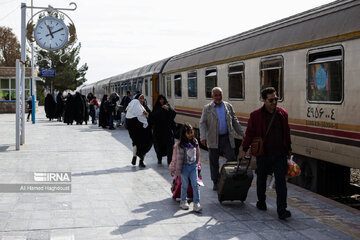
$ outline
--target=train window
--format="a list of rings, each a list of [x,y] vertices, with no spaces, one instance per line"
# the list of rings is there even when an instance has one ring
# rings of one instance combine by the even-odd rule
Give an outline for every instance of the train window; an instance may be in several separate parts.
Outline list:
[[[281,56],[275,56],[277,57],[265,58],[267,59],[262,59],[260,65],[261,85],[261,89],[263,89],[269,87],[274,87],[280,100],[284,99],[283,98],[283,57]]]
[[[336,48],[325,50],[318,50],[310,51],[308,55],[308,67],[307,90],[307,97],[308,101],[313,102],[341,102],[343,98],[343,58],[342,49]]]
[[[182,97],[181,80],[181,75],[175,75],[174,78],[174,94],[176,98],[180,98]]]
[[[171,77],[169,74],[167,77],[167,97],[169,97],[170,99],[171,95]]]
[[[145,79],[145,96],[148,96],[148,79]]]
[[[244,65],[243,63],[239,63],[237,64],[229,65],[228,71],[229,89],[229,98],[242,99],[244,98]]]
[[[197,96],[197,73],[196,71],[194,72],[189,72],[188,75],[188,97],[196,98]]]
[[[206,98],[211,98],[211,92],[213,88],[217,86],[217,70],[215,69],[207,69],[205,73],[205,90]]]

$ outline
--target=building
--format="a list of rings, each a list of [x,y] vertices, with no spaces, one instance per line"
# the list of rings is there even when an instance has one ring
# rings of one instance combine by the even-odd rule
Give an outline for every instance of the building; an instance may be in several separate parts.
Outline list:
[[[14,67],[0,67],[0,113],[15,113],[16,111],[16,68]],[[30,96],[31,82],[31,68],[26,68],[25,71],[25,101]]]

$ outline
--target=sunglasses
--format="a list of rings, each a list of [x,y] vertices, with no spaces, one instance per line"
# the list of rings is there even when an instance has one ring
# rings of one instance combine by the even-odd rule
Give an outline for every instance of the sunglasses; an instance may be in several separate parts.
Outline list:
[[[269,99],[267,100],[271,103],[274,101],[278,101],[278,97],[276,97],[274,98]]]

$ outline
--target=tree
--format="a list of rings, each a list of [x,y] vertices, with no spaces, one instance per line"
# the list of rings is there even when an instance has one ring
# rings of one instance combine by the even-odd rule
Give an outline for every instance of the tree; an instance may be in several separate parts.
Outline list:
[[[40,69],[56,69],[56,77],[44,77],[45,81],[44,84],[48,86],[51,85],[51,90],[52,92],[56,89],[61,91],[71,89],[69,90],[74,90],[86,81],[85,75],[88,68],[86,63],[79,68],[78,69],[78,65],[80,61],[80,57],[78,56],[80,52],[81,44],[76,45],[69,53],[61,57],[62,63],[60,60],[62,50],[51,52],[41,50],[39,53],[43,58],[44,60],[39,61],[38,65]],[[49,61],[45,59],[51,60]]]
[[[16,59],[20,59],[20,44],[16,37],[11,28],[7,27],[0,26],[0,66],[15,67],[16,61]]]

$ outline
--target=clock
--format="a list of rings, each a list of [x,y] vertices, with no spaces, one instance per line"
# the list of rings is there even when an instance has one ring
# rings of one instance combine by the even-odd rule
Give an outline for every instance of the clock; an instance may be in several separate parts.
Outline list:
[[[64,22],[60,19],[53,17],[45,17],[40,19],[37,24],[34,30],[34,37],[38,45],[42,48],[51,51],[55,51],[63,48],[68,41],[69,32],[67,27]]]

